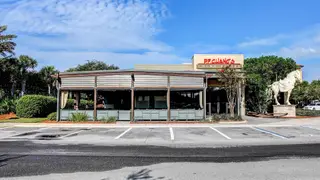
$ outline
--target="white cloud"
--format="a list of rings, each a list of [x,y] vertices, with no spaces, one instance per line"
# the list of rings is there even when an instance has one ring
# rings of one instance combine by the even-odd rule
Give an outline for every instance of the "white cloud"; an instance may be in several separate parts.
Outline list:
[[[169,45],[157,40],[156,36],[162,31],[161,26],[161,22],[166,19],[169,13],[165,5],[159,0],[93,0],[47,0],[43,1],[35,0],[20,0],[14,1],[6,0],[6,3],[0,5],[0,24],[6,24],[10,33],[15,33],[18,35],[17,44],[17,54],[27,54],[35,57],[42,62],[50,64],[51,63],[63,69],[71,65],[75,65],[90,59],[109,60],[113,63],[122,65],[129,64],[133,66],[135,60],[139,62],[148,60],[151,63],[163,62],[162,58],[177,59],[182,59],[171,54],[173,48]],[[132,52],[130,53],[118,53],[120,52]],[[118,59],[122,61],[117,63]]]
[[[160,23],[162,19],[166,17],[167,11],[163,5],[149,3],[142,0],[129,1],[117,0],[48,0],[44,1],[32,0],[22,0],[12,4],[11,8],[6,10],[6,14],[2,19],[2,24],[7,24],[12,31],[20,35],[18,42],[24,42],[31,46],[46,48],[91,49],[117,50],[132,49],[136,50],[139,49],[154,51],[166,51],[171,49],[171,47],[160,42],[154,40],[155,35],[160,32]]]

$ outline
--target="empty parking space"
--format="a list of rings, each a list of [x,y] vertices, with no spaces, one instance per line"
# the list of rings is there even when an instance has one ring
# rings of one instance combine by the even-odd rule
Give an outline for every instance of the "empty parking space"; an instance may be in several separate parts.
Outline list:
[[[125,134],[120,138],[118,138],[124,140],[139,141],[149,142],[158,141],[166,141],[170,140],[170,135],[169,128],[165,127],[166,128],[133,128],[128,132]]]
[[[97,128],[85,129],[81,128],[77,130],[79,131],[73,132],[77,134],[76,135],[66,136],[62,137],[62,138],[70,140],[74,140],[95,141],[111,141],[124,132],[124,131],[129,128]]]
[[[288,138],[293,138],[310,137],[320,137],[320,131],[315,130],[313,129],[301,127],[264,127],[264,129],[275,132],[276,133],[280,134],[287,137]]]
[[[174,141],[179,142],[197,143],[202,142],[211,142],[215,141],[226,140],[226,138],[221,135],[210,128],[209,127],[193,128],[181,128],[177,127],[179,128],[173,128],[174,136],[175,137]]]
[[[243,139],[250,138],[261,139],[272,138],[276,138],[276,137],[270,134],[264,132],[258,131],[249,127],[217,127],[216,129],[225,134],[232,139]]]

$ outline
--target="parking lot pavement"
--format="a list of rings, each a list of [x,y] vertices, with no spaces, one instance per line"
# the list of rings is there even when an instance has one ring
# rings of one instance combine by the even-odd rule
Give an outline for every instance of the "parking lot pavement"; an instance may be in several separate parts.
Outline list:
[[[217,126],[199,127],[172,127],[119,127],[97,128],[76,128],[54,127],[43,128],[37,127],[13,127],[0,129],[0,141],[7,140],[31,140],[37,142],[50,143],[42,140],[51,140],[52,143],[62,142],[60,143],[87,144],[100,144],[119,145],[134,144],[138,145],[145,144],[151,145],[172,144],[220,144],[226,144],[234,142],[240,143],[257,142],[273,142],[291,139],[296,139],[302,142],[315,140],[320,142],[320,131],[319,127],[307,126],[309,127],[293,126],[285,126],[281,127],[275,126],[265,126],[261,127],[255,126],[239,127],[231,126],[221,127]]]
[[[49,128],[29,127],[15,127],[11,128],[8,128],[0,130],[1,134],[0,140],[1,139],[32,139],[37,140],[54,139],[64,137],[72,136],[75,132],[79,132],[84,130],[85,129],[77,128]],[[3,137],[2,134],[6,134]]]
[[[276,137],[271,134],[270,134],[260,131],[253,129],[255,128],[245,127],[220,127],[222,128],[217,127],[216,129],[218,130],[232,139],[249,139],[247,138],[256,139],[263,139],[274,138]]]
[[[118,136],[126,130],[128,128],[93,128],[85,130],[84,130],[80,132],[78,131],[77,135],[66,137],[63,138],[70,140],[83,141],[97,140],[95,141],[112,141]]]
[[[31,136],[35,134],[36,134],[42,130],[43,130],[48,128],[31,127],[8,127],[6,128],[0,129],[0,139],[13,138],[28,138],[26,137]]]
[[[206,142],[210,142],[226,140],[226,138],[218,133],[212,129],[208,127],[192,128],[185,128],[180,127],[176,128],[173,128],[174,136],[174,140],[175,142],[184,143],[196,143],[200,141],[204,143]]]
[[[126,140],[138,142],[143,142],[150,143],[157,142],[170,141],[170,129],[167,127],[163,127],[161,128],[133,128],[129,131],[124,134],[119,138],[117,139],[122,140]]]
[[[296,126],[298,127],[265,127],[266,130],[271,131],[286,137],[289,138],[301,138],[320,137],[320,130],[311,129],[311,128],[302,127]]]

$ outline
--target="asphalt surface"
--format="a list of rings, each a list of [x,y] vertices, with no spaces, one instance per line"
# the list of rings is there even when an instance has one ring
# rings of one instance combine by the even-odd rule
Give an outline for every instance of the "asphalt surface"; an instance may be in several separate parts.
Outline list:
[[[140,127],[130,128],[126,127],[92,128],[42,127],[6,127],[0,130],[0,178],[6,179],[10,177],[14,179],[87,179],[91,178],[100,180],[125,179],[212,179],[211,176],[221,179],[234,176],[238,179],[296,179],[313,179],[311,172],[320,173],[320,150],[320,129],[318,125],[308,127],[296,125],[294,126],[211,126],[197,127]],[[270,176],[267,172],[272,173],[276,167],[284,169],[283,176]],[[254,168],[246,171],[247,175],[243,177],[239,169]],[[310,166],[304,166],[298,163],[302,161]],[[230,173],[228,167],[237,169]],[[294,169],[299,166],[303,169]],[[215,169],[220,169],[218,173]],[[284,161],[287,165],[283,165]]]
[[[320,144],[290,145],[237,147],[223,148],[175,148],[147,146],[120,146],[112,147],[84,145],[72,145],[68,146],[60,145],[55,145],[35,144],[31,142],[0,142],[0,177],[12,177],[23,176],[42,175],[54,173],[93,172],[114,170],[126,167],[147,166],[162,163],[184,162],[219,163],[242,162],[254,162],[278,159],[297,158],[316,158],[320,157]]]
[[[27,180],[41,180],[45,179],[50,180],[72,179],[81,180],[140,180],[196,180],[200,179],[203,180],[224,180],[228,179],[245,180],[274,180],[278,179],[303,180],[317,180],[320,175],[320,158],[289,158],[287,159],[270,159],[267,161],[243,162],[211,163],[213,162],[171,162],[161,163],[161,162],[150,165],[126,167],[119,169],[104,171],[78,172],[68,173],[56,173],[44,175],[17,177],[6,177],[2,179]],[[147,158],[145,164],[151,161]],[[98,159],[87,159],[90,161]],[[107,163],[112,163],[114,162],[107,161]],[[139,161],[139,158],[134,160]],[[59,159],[63,162],[65,160]]]

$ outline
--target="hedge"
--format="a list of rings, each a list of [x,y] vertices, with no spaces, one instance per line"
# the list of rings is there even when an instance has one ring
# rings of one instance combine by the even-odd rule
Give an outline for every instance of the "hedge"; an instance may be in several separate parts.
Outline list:
[[[53,112],[51,113],[47,116],[47,120],[56,120],[57,118],[57,112]]]
[[[298,108],[296,110],[296,115],[299,116],[308,116],[315,117],[320,116],[320,110],[306,110]]]
[[[51,113],[56,112],[56,105],[57,101],[55,97],[39,95],[26,95],[22,97],[17,101],[16,112],[17,116],[20,117],[26,118],[39,117],[46,117]],[[84,100],[80,100],[79,110],[80,109],[85,109],[86,105],[93,106],[95,102]],[[68,99],[66,106],[64,109],[73,109],[74,107],[74,100],[72,99]]]
[[[47,115],[55,111],[56,111],[56,98],[48,96],[38,95],[26,95],[22,97],[17,101],[16,112],[17,116],[20,117],[24,118],[41,117],[47,117]]]

